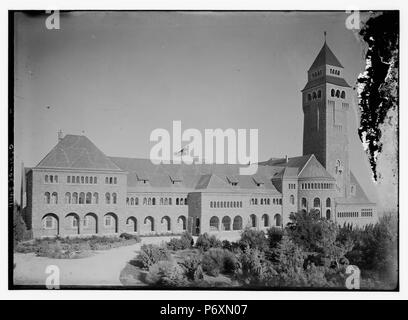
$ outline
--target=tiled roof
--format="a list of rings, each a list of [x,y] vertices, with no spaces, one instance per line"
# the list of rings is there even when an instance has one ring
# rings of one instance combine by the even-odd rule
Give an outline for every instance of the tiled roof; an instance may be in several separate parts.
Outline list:
[[[40,162],[35,168],[53,168],[76,169],[108,170],[120,171],[120,168],[118,167],[84,135],[66,135]]]
[[[179,164],[174,163],[155,165],[148,159],[127,158],[119,157],[111,157],[110,159],[119,167],[128,173],[127,183],[130,191],[135,191],[139,188],[145,188],[142,190],[158,190],[158,188],[172,190],[186,190],[197,189],[211,191],[209,190],[221,189],[234,191],[243,190],[252,190],[256,193],[266,189],[270,191],[277,191],[271,182],[274,170],[274,168],[258,166],[258,172],[254,175],[239,175],[239,169],[243,166],[232,164],[194,164],[188,165],[183,163]],[[138,172],[143,172],[145,176],[149,176],[149,184],[141,186],[138,182],[137,177]],[[174,176],[181,180],[179,184],[173,185],[171,177]],[[264,182],[262,189],[256,185],[255,180],[260,180]],[[237,186],[232,186],[228,178],[230,178],[237,182]]]
[[[326,42],[325,42],[322,48],[313,63],[309,70],[312,69],[325,65],[330,65],[343,68],[343,67],[337,58],[334,54],[329,47]]]
[[[346,81],[345,79],[328,75],[326,75],[324,76],[319,78],[308,82],[302,91],[306,90],[313,87],[327,83],[333,84],[339,86],[346,87],[350,87],[350,86]]]

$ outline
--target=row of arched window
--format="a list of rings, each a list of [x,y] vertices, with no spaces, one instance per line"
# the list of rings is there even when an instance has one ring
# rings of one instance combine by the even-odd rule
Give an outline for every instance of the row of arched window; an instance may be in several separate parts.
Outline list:
[[[346,97],[345,91],[341,91],[340,93],[340,90],[331,89],[331,97],[335,97],[345,99]]]
[[[172,205],[173,201],[172,202],[172,198],[162,198],[148,197],[150,198],[145,197],[141,200],[143,205]],[[139,205],[139,198],[137,197],[127,197],[126,200],[126,204],[131,206],[138,205]],[[187,198],[176,198],[175,201],[175,205],[187,205]]]
[[[371,209],[361,209],[361,217],[372,217],[373,215],[373,210]]]
[[[209,222],[210,231],[220,231],[220,226],[222,231],[238,230],[242,230],[244,228],[242,216],[236,215],[233,220],[228,216],[224,216],[221,221],[221,226],[220,225],[220,219],[216,216],[212,216]],[[258,225],[258,219],[255,214],[251,214],[249,217],[248,225],[253,228],[256,228]],[[262,227],[270,227],[269,215],[265,214],[261,217],[262,221]],[[280,227],[282,224],[281,214],[274,214],[274,226]],[[232,226],[230,225],[232,221]]]
[[[44,179],[45,183],[58,183],[58,175],[45,175]]]
[[[329,74],[340,75],[340,70],[332,69],[331,68],[329,72],[331,73]]]
[[[117,184],[117,177],[105,177],[105,184]]]
[[[268,198],[263,198],[259,199],[255,198],[251,198],[250,201],[250,205],[258,205],[258,203],[261,205],[270,205],[271,203],[270,199]],[[272,200],[272,204],[275,205],[282,205],[282,198],[273,198]]]
[[[86,184],[97,184],[97,177],[89,176],[67,176],[67,183]]]
[[[74,192],[71,194],[70,192],[66,192],[65,195],[65,204],[98,204],[99,200],[99,196],[97,192],[94,193],[88,192],[87,193],[81,192],[80,193]]]
[[[242,201],[210,201],[210,208],[242,208]]]
[[[357,212],[338,212],[337,215],[339,218],[357,218],[359,215],[359,213]]]
[[[321,99],[322,95],[322,94],[321,90],[319,90],[308,94],[307,96],[307,100],[309,101],[319,99]]]
[[[321,206],[321,202],[320,198],[316,197],[313,201],[313,207],[316,208],[320,208]],[[302,198],[301,200],[301,204],[302,208],[307,208],[308,206],[308,202],[306,198]],[[331,207],[331,200],[332,199],[328,198],[326,200],[326,207]]]
[[[330,189],[328,190],[334,189],[334,183],[303,183],[301,184],[301,188],[302,190],[319,189],[323,189],[321,190]]]
[[[89,192],[85,193],[86,192],[73,192],[71,195],[71,192],[65,192],[65,204],[98,204],[99,196],[97,192],[93,193]],[[44,202],[47,204],[58,204],[58,192],[49,193],[51,192],[45,192],[44,197]],[[105,193],[105,204],[117,204],[117,194],[115,193],[109,194],[111,193]]]
[[[312,78],[314,78],[322,75],[323,71],[321,69],[317,71],[316,71],[311,74]]]

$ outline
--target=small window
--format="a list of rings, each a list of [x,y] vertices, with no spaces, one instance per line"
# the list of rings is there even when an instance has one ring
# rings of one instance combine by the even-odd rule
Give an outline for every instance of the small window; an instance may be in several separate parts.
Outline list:
[[[49,216],[47,216],[45,220],[45,228],[48,229],[53,229],[54,227],[54,221],[53,217]]]
[[[71,181],[71,177],[69,176],[67,176],[67,183],[70,183]]]
[[[334,97],[335,95],[335,90],[333,89],[331,89],[331,97]]]
[[[112,222],[111,219],[111,215],[110,217],[109,215],[105,217],[105,226],[111,226]]]

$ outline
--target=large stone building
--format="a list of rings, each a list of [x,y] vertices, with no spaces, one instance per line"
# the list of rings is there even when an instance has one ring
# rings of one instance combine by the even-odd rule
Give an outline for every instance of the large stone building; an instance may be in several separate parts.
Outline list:
[[[239,175],[239,165],[201,164],[164,164],[156,165],[145,159],[108,157],[84,135],[59,135],[59,142],[36,167],[25,169],[26,206],[25,211],[26,222],[33,231],[34,237],[59,235],[63,236],[136,232],[142,234],[179,233],[186,229],[194,234],[213,232],[241,230],[246,227],[262,229],[272,226],[282,227],[287,223],[292,212],[318,210],[322,217],[333,220],[340,224],[349,223],[360,226],[376,221],[376,205],[369,200],[350,169],[347,133],[347,114],[350,108],[350,88],[343,76],[343,67],[325,42],[308,72],[308,81],[302,92],[302,101],[304,116],[303,155],[298,157],[274,159],[259,163],[257,174],[251,176]]]

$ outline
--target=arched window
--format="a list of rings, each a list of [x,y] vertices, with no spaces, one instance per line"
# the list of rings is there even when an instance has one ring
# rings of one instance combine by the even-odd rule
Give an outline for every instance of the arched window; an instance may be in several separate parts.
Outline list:
[[[338,90],[336,90],[336,97],[339,98],[340,96],[340,91]]]
[[[76,178],[76,183],[79,184],[80,182],[80,178],[78,175]]]
[[[94,177],[94,184],[97,184],[97,177]]]
[[[89,179],[89,183],[92,184],[93,184],[93,179],[92,175]]]
[[[210,208],[214,207],[213,206],[213,202],[211,200],[210,202]]]
[[[48,183],[49,179],[48,181],[48,175],[45,175],[45,183]]]
[[[66,192],[65,197],[65,204],[70,204],[71,202],[71,194],[70,192]]]
[[[313,92],[312,98],[314,101],[317,97],[317,96],[316,92]]]
[[[114,177],[114,184],[117,184],[117,177]]]
[[[169,205],[172,205],[172,198],[169,198],[168,201],[169,201]]]
[[[257,225],[257,220],[256,215],[252,214],[250,216],[250,223],[251,227],[255,228]]]
[[[332,210],[328,209],[326,211],[326,219],[329,220],[330,220],[331,216],[331,211]]]
[[[269,216],[266,214],[265,213],[262,217],[263,225],[264,227],[268,227],[269,225]]]
[[[55,175],[55,183],[58,183],[58,177],[59,176]]]
[[[274,218],[275,222],[275,226],[281,226],[282,224],[281,215],[279,214],[275,214]]]
[[[50,179],[50,183],[53,183],[53,175],[50,175],[49,178]]]
[[[112,200],[113,204],[116,204],[117,202],[117,195],[118,194],[114,193],[112,195]]]
[[[143,199],[143,205],[147,205],[147,199],[145,196]]]
[[[89,179],[87,175],[85,178],[85,183],[88,184],[89,182],[89,180],[87,179]]]
[[[78,202],[78,193],[76,192],[75,191],[72,195],[72,202],[73,204],[77,204]]]
[[[139,199],[137,196],[135,199],[135,205],[138,205],[139,203]]]
[[[111,176],[109,179],[109,184],[113,184],[113,179]]]
[[[151,205],[151,198],[148,198],[148,200],[147,204],[150,205]]]
[[[156,199],[154,196],[152,199],[152,205],[156,205]]]
[[[81,176],[81,183],[84,184],[84,176]]]
[[[331,207],[331,200],[332,199],[328,198],[326,200],[326,207]]]
[[[307,100],[310,101],[311,101],[312,98],[310,92],[307,96]]]
[[[87,192],[86,195],[86,204],[91,204],[92,202],[92,194],[91,192]]]
[[[179,205],[179,198],[176,198],[176,205]]]
[[[320,98],[321,98],[321,90],[318,90],[317,97]]]
[[[331,97],[334,97],[335,95],[335,90],[333,89],[331,89]]]
[[[154,218],[150,216],[149,216],[145,218],[144,223],[149,227],[147,227],[149,231],[153,232],[155,230],[154,225]]]
[[[129,205],[130,204],[130,200],[128,196],[126,199],[126,204]]]
[[[50,204],[50,193],[48,192],[47,191],[44,195],[44,201],[46,204]]]
[[[132,205],[133,207],[134,203],[134,199],[133,196],[130,200],[130,205]]]
[[[168,198],[165,198],[164,201],[164,205],[168,205]]]
[[[295,203],[295,199],[294,195],[290,195],[290,204],[294,205],[293,204]]]
[[[105,202],[106,204],[110,204],[110,195],[111,194],[107,193],[105,195]]]
[[[184,201],[184,205],[185,205],[189,204],[187,202],[187,198],[185,198]]]
[[[165,225],[165,230],[167,231],[171,231],[171,221],[169,217],[168,216],[164,216],[161,220],[161,223]]]
[[[233,221],[233,230],[242,230],[242,217],[240,216],[236,216]]]
[[[184,203],[184,199],[182,198],[180,198],[180,205],[183,205]]]
[[[302,198],[301,200],[301,204],[302,208],[307,208],[307,199],[306,198]]]
[[[52,203],[54,204],[58,204],[58,194],[55,192],[53,192],[52,195]]]
[[[178,224],[179,223],[181,222],[182,224],[182,230],[186,230],[187,229],[186,226],[186,220],[185,216],[179,216],[177,220]]]
[[[98,204],[98,200],[99,196],[98,198],[98,193],[95,192],[93,195],[93,202],[94,204]]]
[[[212,218],[211,216],[210,223],[210,230],[213,231],[218,231],[219,229],[219,221],[218,217],[214,216]]]
[[[105,184],[109,184],[109,179],[107,176],[105,179]]]
[[[231,229],[231,218],[227,216],[224,216],[222,220],[222,224],[223,230],[228,231],[232,230]]]
[[[345,99],[346,95],[345,96],[345,91],[342,91],[341,94],[341,98],[344,99]]]
[[[262,198],[260,200],[260,204],[263,205],[264,203],[262,202],[264,202]]]
[[[320,198],[314,198],[313,205],[314,203],[314,208],[320,208]]]
[[[84,204],[85,200],[85,193],[83,192],[82,191],[79,195],[79,204]]]

